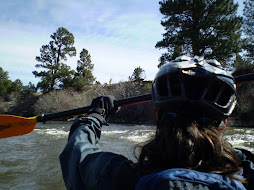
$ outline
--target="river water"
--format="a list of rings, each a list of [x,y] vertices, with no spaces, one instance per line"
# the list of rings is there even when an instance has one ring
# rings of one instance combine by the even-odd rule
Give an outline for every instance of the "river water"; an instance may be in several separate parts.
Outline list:
[[[0,139],[0,189],[3,190],[55,190],[60,190],[65,189],[58,158],[66,143],[68,133],[71,123],[65,122],[51,122],[44,124],[37,124],[33,132],[26,135],[2,139]],[[109,151],[121,154],[135,161],[135,157],[133,155],[133,149],[136,144],[149,139],[150,136],[154,134],[155,126],[151,125],[126,125],[112,124],[109,126],[104,126],[101,139],[98,145],[103,151]],[[225,134],[225,138],[231,142],[234,146],[244,148],[254,152],[254,129],[248,128],[228,128]]]

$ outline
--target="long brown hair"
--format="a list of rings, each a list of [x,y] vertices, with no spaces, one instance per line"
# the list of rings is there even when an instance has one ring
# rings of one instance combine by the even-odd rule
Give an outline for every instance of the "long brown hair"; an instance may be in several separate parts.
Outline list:
[[[168,118],[164,118],[159,120],[155,137],[142,147],[138,162],[141,174],[146,174],[160,171],[172,168],[186,168],[209,173],[221,174],[240,181],[244,183],[245,181],[234,176],[234,174],[238,173],[240,170],[238,163],[238,158],[230,143],[223,139],[222,135],[218,128],[220,122],[216,121],[202,122],[184,118]]]

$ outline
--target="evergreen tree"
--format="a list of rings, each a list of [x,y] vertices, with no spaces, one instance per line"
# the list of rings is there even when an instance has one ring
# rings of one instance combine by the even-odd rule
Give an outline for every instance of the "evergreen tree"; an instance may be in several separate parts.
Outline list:
[[[238,55],[237,53],[236,58],[233,65],[234,69],[234,73],[233,73],[235,76],[240,75],[246,74],[254,72],[254,64],[250,64],[249,60],[244,58],[239,53]]]
[[[6,94],[11,92],[12,85],[12,81],[10,80],[9,79],[8,73],[9,72],[5,71],[0,67],[0,96],[4,96]]]
[[[136,68],[135,68],[133,72],[133,73],[129,78],[130,81],[143,81],[145,78],[145,70],[143,70],[140,66]]]
[[[25,96],[28,95],[34,94],[37,90],[35,86],[32,82],[28,82],[30,83],[28,85],[23,87],[23,93]]]
[[[59,76],[59,80],[60,82],[59,87],[63,89],[65,89],[69,87],[72,87],[73,80],[75,73],[75,71],[70,69],[72,68],[71,67],[66,65],[67,64],[63,64],[60,69]]]
[[[67,61],[67,55],[71,57],[76,55],[76,50],[74,46],[73,47],[74,41],[74,37],[72,33],[71,33],[66,29],[62,27],[58,28],[56,32],[51,35],[52,41],[50,41],[48,45],[43,45],[41,49],[40,48],[41,55],[36,57],[36,60],[41,63],[37,64],[36,63],[36,68],[40,68],[43,70],[39,72],[35,71],[33,71],[34,76],[42,78],[41,79],[41,80],[37,85],[38,88],[43,90],[43,92],[45,92],[63,85],[62,83],[63,79],[63,73],[66,77],[67,76],[71,75],[67,73],[68,67],[63,61]]]
[[[164,0],[159,2],[160,6],[160,12],[165,16],[161,22],[166,31],[163,35],[163,40],[156,43],[156,48],[166,48],[167,52],[162,55],[160,59],[160,66],[170,60],[180,55],[185,54],[192,56],[197,55],[202,57],[207,49],[212,50],[210,54],[205,56],[208,58],[215,58],[220,61],[224,61],[229,59],[236,53],[238,53],[241,47],[238,46],[240,41],[241,32],[240,30],[242,21],[241,17],[236,16],[236,13],[238,5],[234,4],[233,0]]]
[[[4,71],[0,66],[0,96],[4,96],[10,94],[14,92],[15,94],[16,92],[18,96],[24,89],[24,87],[22,81],[20,79],[16,79],[13,83],[10,79],[9,81],[9,75],[7,71]]]
[[[24,87],[22,81],[20,79],[16,79],[13,83],[12,81],[11,91],[21,93],[19,92],[23,91]]]
[[[77,62],[77,69],[76,67],[77,73],[76,71],[75,77],[73,82],[73,86],[76,90],[80,91],[86,85],[93,84],[93,83],[95,80],[95,78],[92,73],[94,66],[92,63],[91,59],[91,55],[89,54],[88,50],[84,49],[83,48],[80,54],[80,58]]]
[[[254,63],[254,0],[245,0],[244,4],[244,8],[243,12],[244,16],[243,28],[245,39],[246,44],[245,42],[244,50],[246,50],[246,58],[250,65]]]

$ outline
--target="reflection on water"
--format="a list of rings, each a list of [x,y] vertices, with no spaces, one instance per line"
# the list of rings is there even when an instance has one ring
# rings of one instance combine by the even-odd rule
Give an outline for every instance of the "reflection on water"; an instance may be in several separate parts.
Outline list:
[[[65,146],[68,135],[69,128],[72,123],[64,122],[51,122],[53,123],[41,124],[37,124],[36,129],[31,133],[22,136],[0,139],[0,189],[5,190],[22,190],[26,189],[30,190],[40,190],[49,189],[60,190],[65,189],[60,168],[58,157]],[[136,144],[147,140],[154,134],[155,126],[151,125],[125,125],[111,124],[113,125],[103,127],[102,137],[98,145],[103,151],[109,151],[122,154],[130,159],[135,160],[133,153],[133,149]],[[248,149],[254,153],[254,129],[246,128],[229,128],[226,132],[225,138],[235,146]]]

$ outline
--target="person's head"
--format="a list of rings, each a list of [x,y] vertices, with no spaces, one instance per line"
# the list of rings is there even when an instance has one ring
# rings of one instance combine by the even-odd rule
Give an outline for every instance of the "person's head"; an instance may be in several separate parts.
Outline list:
[[[139,164],[143,173],[158,171],[165,169],[179,167],[193,169],[201,171],[225,174],[232,173],[238,170],[237,157],[229,143],[223,140],[220,129],[224,128],[224,122],[234,109],[236,102],[236,89],[232,75],[221,67],[219,62],[215,60],[207,60],[197,57],[192,58],[186,56],[182,56],[162,66],[155,77],[152,88],[152,97],[157,110],[157,129],[155,138],[142,147]]]
[[[232,112],[236,104],[236,88],[234,83],[234,79],[230,73],[223,69],[220,63],[215,60],[205,60],[199,57],[192,57],[182,56],[162,66],[159,70],[154,80],[152,87],[152,97],[159,114],[158,121],[164,113],[172,115],[176,117],[186,117],[200,120],[201,119],[205,120],[209,119],[221,121],[227,118]]]

